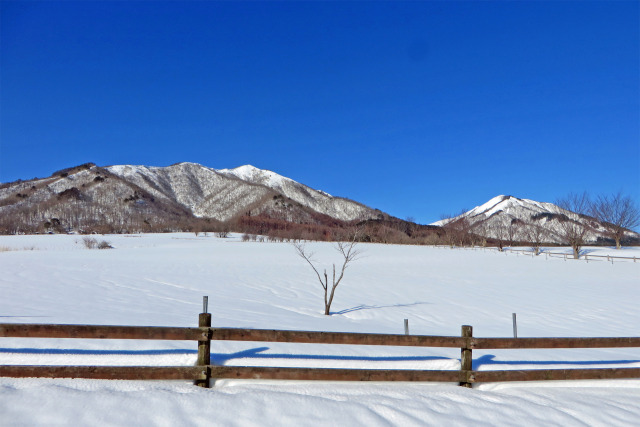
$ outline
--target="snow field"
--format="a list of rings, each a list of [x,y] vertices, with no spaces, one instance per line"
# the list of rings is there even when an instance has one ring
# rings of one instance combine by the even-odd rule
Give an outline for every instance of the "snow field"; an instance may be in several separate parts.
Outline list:
[[[279,329],[384,333],[403,333],[403,319],[408,318],[411,334],[459,335],[461,324],[474,325],[474,336],[512,336],[511,313],[518,313],[518,336],[639,336],[640,314],[637,309],[640,262],[575,262],[478,250],[456,250],[428,247],[360,244],[363,256],[349,267],[332,306],[333,316],[324,316],[321,289],[314,274],[289,244],[241,242],[239,236],[225,239],[185,234],[104,236],[116,249],[108,250],[85,250],[81,236],[0,236],[0,247],[12,249],[0,252],[0,322],[103,324],[167,326],[195,326],[203,295],[208,295],[213,326]],[[470,390],[447,384],[282,382],[218,380],[213,389],[203,390],[184,382],[155,382],[0,378],[0,425],[17,425],[86,423],[106,425],[315,425],[321,423],[383,425],[465,424],[482,425],[631,425],[640,416],[640,380],[481,384]],[[212,359],[216,364],[233,365],[393,369],[459,369],[459,349],[240,342],[212,342]],[[195,342],[165,341],[32,339],[0,338],[1,364],[133,365],[194,365],[196,358]],[[640,348],[616,349],[504,350],[474,351],[474,369],[524,369],[640,367]],[[339,261],[338,253],[328,243],[307,243],[322,267]],[[610,248],[588,248],[595,253],[620,253]],[[640,256],[639,249],[624,249],[625,256]]]

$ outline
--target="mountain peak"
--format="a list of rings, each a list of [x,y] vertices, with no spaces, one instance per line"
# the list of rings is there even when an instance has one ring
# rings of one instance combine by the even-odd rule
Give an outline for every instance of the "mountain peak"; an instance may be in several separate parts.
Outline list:
[[[548,238],[552,241],[560,242],[561,229],[559,223],[563,218],[567,218],[571,221],[578,222],[584,222],[580,215],[563,209],[554,204],[519,198],[512,196],[498,195],[487,202],[468,211],[454,218],[439,221],[432,224],[441,226],[459,219],[465,218],[471,226],[487,237],[496,237],[499,229],[512,224],[523,224],[544,225],[550,234]],[[588,230],[586,237],[587,241],[596,241],[601,235],[603,226],[591,220],[586,226]]]
[[[223,221],[247,211],[274,210],[283,210],[282,206],[272,206],[264,200],[275,200],[272,196],[274,192],[294,201],[303,207],[339,220],[350,221],[359,218],[370,218],[377,217],[378,213],[363,205],[346,199],[335,198],[327,193],[316,190],[269,170],[264,170],[248,164],[231,169],[214,169],[192,162],[180,162],[167,167],[154,167],[123,165],[107,167],[109,171],[135,184],[156,198],[176,202],[199,217],[212,217]]]

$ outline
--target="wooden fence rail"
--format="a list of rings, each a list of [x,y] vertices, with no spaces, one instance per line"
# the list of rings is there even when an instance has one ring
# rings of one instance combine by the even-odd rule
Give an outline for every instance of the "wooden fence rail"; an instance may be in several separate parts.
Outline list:
[[[97,339],[125,339],[148,340],[206,340],[209,336],[209,328],[167,327],[133,326],[94,325],[54,324],[0,324],[0,337],[52,338],[74,338]]]
[[[405,346],[460,348],[467,346],[472,349],[527,349],[570,348],[607,348],[640,347],[640,337],[564,337],[542,338],[494,338],[412,335],[305,331],[201,327],[197,328],[179,327],[166,327],[54,324],[0,324],[0,337],[47,338],[123,339],[147,340],[240,341],[337,344],[360,345]]]
[[[161,380],[194,380],[196,385],[209,388],[211,378],[304,380],[345,381],[425,381],[456,382],[465,387],[482,382],[640,378],[640,368],[569,369],[474,371],[472,367],[472,353],[474,349],[534,349],[640,347],[640,337],[564,338],[485,338],[473,337],[471,326],[463,325],[461,336],[437,336],[270,330],[211,327],[211,313],[200,313],[198,328],[85,325],[25,324],[0,324],[0,337],[114,339],[165,340],[185,340],[198,341],[198,356],[197,365],[192,367],[180,366],[151,367],[147,366],[50,366],[0,365],[0,377],[26,377]],[[461,348],[461,370],[399,370],[219,366],[210,365],[210,340],[368,345],[438,347]]]

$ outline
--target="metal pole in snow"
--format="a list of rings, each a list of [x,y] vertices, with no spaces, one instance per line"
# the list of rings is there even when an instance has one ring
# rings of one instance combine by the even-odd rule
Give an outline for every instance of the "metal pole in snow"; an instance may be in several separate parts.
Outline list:
[[[203,296],[203,313],[207,313],[208,311],[208,296]]]
[[[512,313],[513,327],[513,332],[514,338],[517,338],[517,326],[516,313]]]
[[[405,335],[409,335],[409,324],[408,319],[404,319],[404,329]]]

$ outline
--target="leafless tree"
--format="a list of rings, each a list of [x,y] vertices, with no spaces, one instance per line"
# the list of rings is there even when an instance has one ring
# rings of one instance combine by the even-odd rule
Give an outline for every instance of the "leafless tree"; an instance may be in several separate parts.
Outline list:
[[[581,194],[571,193],[567,196],[556,201],[557,206],[569,212],[561,214],[558,220],[559,228],[559,237],[572,248],[574,259],[579,259],[580,255],[580,251],[585,242],[588,233],[590,229],[585,218],[581,222],[581,217],[584,217],[589,210],[591,204],[587,192]]]
[[[513,218],[506,226],[506,237],[509,243],[510,247],[514,246],[516,242],[520,239],[521,236],[522,222],[516,218]]]
[[[590,213],[606,227],[606,235],[615,241],[617,250],[621,248],[621,242],[624,237],[626,230],[636,227],[640,224],[640,211],[629,196],[625,196],[620,192],[610,196],[605,195],[599,196],[591,205]]]
[[[471,225],[470,233],[474,236],[474,240],[479,244],[484,247],[487,245],[487,239],[488,229],[486,221],[481,220],[476,222]]]
[[[472,227],[472,225],[468,218],[461,216],[467,211],[463,209],[459,215],[441,215],[442,224],[441,227],[444,232],[444,237],[448,245],[453,248],[455,246],[463,246],[470,242],[470,234]]]
[[[523,233],[524,237],[531,245],[535,255],[539,255],[541,246],[549,239],[550,235],[549,231],[544,227],[538,224],[531,222],[523,224]]]
[[[446,244],[453,248],[455,244],[455,234],[454,229],[451,224],[454,219],[454,215],[447,215],[443,214],[441,217],[441,224],[440,226],[443,232],[443,238]]]
[[[490,227],[490,231],[492,236],[496,239],[497,243],[497,247],[499,251],[503,251],[505,242],[507,239],[507,225],[499,221],[495,221]]]
[[[342,264],[337,275],[335,262],[332,267],[331,282],[326,268],[321,276],[313,258],[314,253],[307,250],[304,243],[292,243],[298,255],[306,261],[311,267],[315,273],[320,284],[324,292],[325,315],[330,315],[330,310],[335,294],[337,288],[343,279],[347,267],[362,254],[357,248],[360,231],[361,230],[357,229],[352,232],[348,241],[342,242],[336,242],[335,249],[341,254]]]

